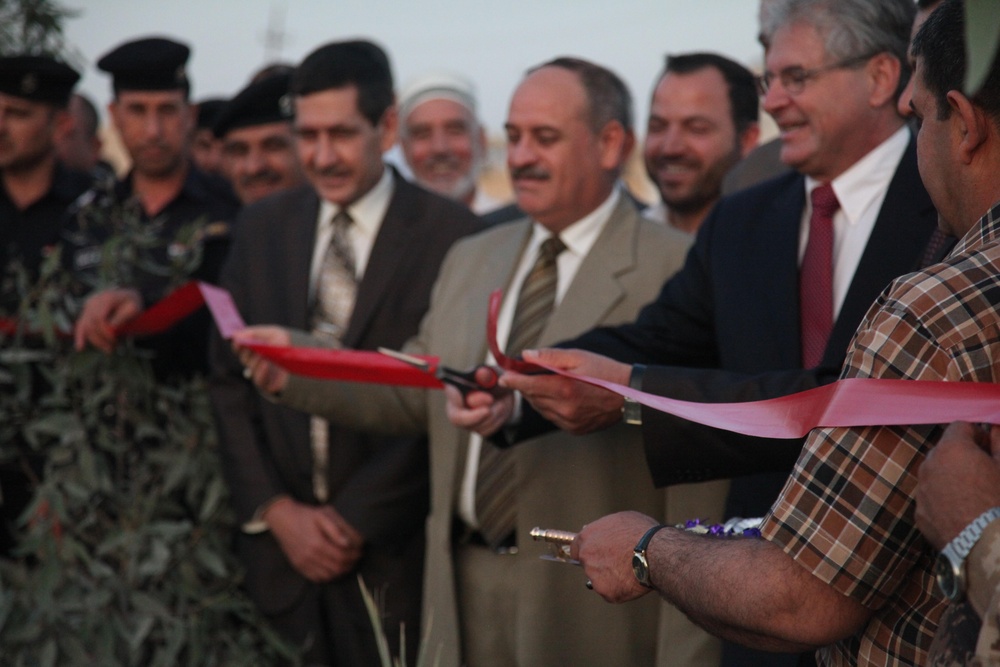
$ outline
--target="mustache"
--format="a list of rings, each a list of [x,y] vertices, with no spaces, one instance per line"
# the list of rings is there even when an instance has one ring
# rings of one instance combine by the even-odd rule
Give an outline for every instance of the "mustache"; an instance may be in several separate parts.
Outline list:
[[[239,179],[240,185],[244,187],[248,187],[260,184],[263,185],[271,185],[279,183],[282,177],[278,172],[271,170],[264,170],[243,176]]]
[[[460,165],[459,160],[449,153],[439,153],[433,155],[426,160],[426,166],[434,168],[441,165],[455,169],[459,169]]]
[[[350,170],[340,168],[339,166],[330,166],[314,170],[314,172],[317,176],[324,177],[339,177],[348,176],[351,174]]]
[[[545,180],[549,179],[551,175],[547,170],[533,166],[525,166],[523,167],[515,167],[510,169],[510,175],[513,181],[522,180]]]

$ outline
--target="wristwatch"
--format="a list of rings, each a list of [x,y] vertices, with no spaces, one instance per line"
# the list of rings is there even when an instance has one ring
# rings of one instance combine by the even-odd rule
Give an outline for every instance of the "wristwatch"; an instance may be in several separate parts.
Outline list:
[[[623,421],[627,424],[636,426],[642,424],[641,404],[634,400],[628,397],[624,397],[624,402],[622,408]],[[633,364],[629,380],[629,387],[638,390],[642,390],[642,384],[646,366],[642,364]]]
[[[634,574],[638,582],[645,587],[649,588],[653,588],[650,578],[646,550],[653,536],[660,530],[667,527],[667,523],[650,527],[643,535],[634,548],[632,560],[632,566]]]
[[[995,507],[986,511],[975,519],[941,551],[937,558],[935,569],[935,574],[938,585],[946,597],[953,601],[959,601],[965,596],[966,584],[965,560],[972,549],[978,541],[987,525],[1000,517],[1000,507]]]

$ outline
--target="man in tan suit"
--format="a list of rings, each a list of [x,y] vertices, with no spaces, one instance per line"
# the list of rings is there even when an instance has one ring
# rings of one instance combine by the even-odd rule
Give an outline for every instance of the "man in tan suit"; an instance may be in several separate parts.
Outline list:
[[[292,378],[243,349],[240,356],[260,387],[287,404],[363,430],[430,434],[432,500],[427,529],[424,622],[431,657],[440,654],[440,665],[655,665],[657,658],[688,661],[709,639],[677,612],[651,599],[642,606],[610,607],[588,591],[578,568],[540,560],[544,548],[529,538],[531,527],[575,528],[615,508],[640,507],[663,517],[664,492],[654,490],[637,436],[620,428],[581,438],[558,432],[511,450],[514,526],[498,540],[487,537],[477,492],[478,461],[487,460],[489,447],[448,423],[443,392]],[[468,369],[488,360],[484,333],[489,292],[500,286],[506,295],[499,319],[499,345],[508,346],[519,329],[521,292],[533,284],[538,258],[556,234],[565,248],[556,255],[554,293],[538,343],[554,342],[592,327],[629,321],[682,262],[690,237],[670,227],[643,220],[615,183],[633,145],[630,94],[616,75],[581,59],[561,58],[531,70],[515,92],[506,125],[509,167],[520,207],[531,216],[458,242],[446,259],[418,335],[403,347],[407,353],[440,355],[442,365]],[[237,338],[283,343],[299,337],[283,330],[255,328]],[[671,633],[659,629],[661,614],[674,614]]]

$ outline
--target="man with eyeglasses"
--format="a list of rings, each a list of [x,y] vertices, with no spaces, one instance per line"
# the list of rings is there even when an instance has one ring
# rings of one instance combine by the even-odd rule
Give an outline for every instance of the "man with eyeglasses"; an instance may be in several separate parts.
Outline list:
[[[915,8],[911,0],[778,0],[762,30],[770,36],[766,62],[764,106],[780,127],[782,161],[797,170],[722,200],[703,225],[685,266],[631,325],[594,330],[560,346],[590,351],[545,350],[541,360],[662,395],[701,401],[750,400],[786,394],[836,379],[851,337],[872,301],[891,279],[915,269],[936,222],[936,213],[917,173],[914,141],[894,103],[907,80],[906,51]],[[734,477],[727,516],[761,516],[771,505],[801,449],[802,441],[764,441],[722,432],[624,403],[618,395],[557,376],[506,374],[501,383],[525,397],[516,437],[526,437],[554,425],[578,434],[604,428],[623,419],[641,424],[649,463],[658,486]],[[468,397],[469,408],[449,404],[453,422],[490,434],[511,415],[513,400],[497,400],[480,393]],[[789,644],[772,643],[761,647],[794,651]],[[819,615],[808,622],[830,623]]]

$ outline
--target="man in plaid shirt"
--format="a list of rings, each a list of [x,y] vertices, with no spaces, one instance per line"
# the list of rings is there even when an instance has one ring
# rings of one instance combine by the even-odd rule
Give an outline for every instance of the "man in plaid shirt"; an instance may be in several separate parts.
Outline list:
[[[945,603],[933,579],[934,551],[920,535],[914,523],[913,501],[917,468],[942,432],[940,426],[817,429],[812,432],[782,493],[762,523],[762,539],[719,539],[667,528],[655,532],[645,552],[651,587],[642,586],[629,568],[629,550],[655,523],[636,513],[613,514],[585,527],[573,547],[596,591],[608,600],[621,602],[638,597],[654,589],[711,631],[741,643],[776,651],[817,648],[820,664],[922,665]],[[893,282],[876,301],[851,344],[841,377],[1000,382],[1000,204],[1000,68],[996,61],[979,92],[970,97],[962,92],[965,68],[962,0],[947,0],[916,36],[911,51],[915,64],[912,109],[921,123],[918,145],[921,176],[941,215],[944,228],[961,239],[947,261]]]

